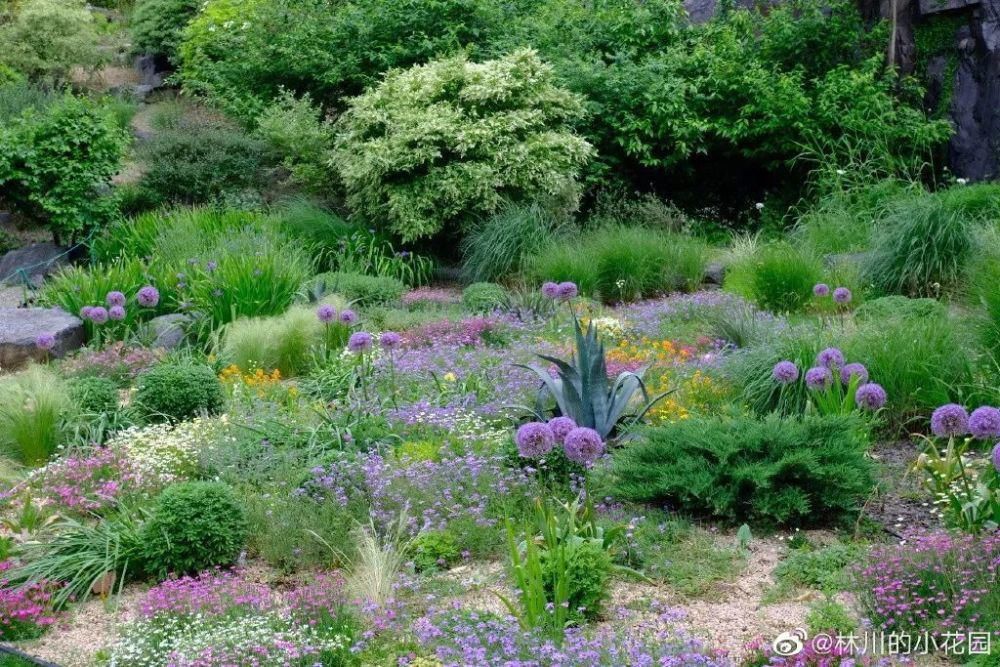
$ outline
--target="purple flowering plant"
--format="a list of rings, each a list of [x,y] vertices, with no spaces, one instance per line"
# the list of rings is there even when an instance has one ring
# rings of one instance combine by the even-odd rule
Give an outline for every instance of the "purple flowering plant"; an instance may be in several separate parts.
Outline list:
[[[885,406],[888,397],[882,385],[869,381],[869,373],[865,366],[856,362],[848,363],[840,349],[831,347],[823,350],[817,355],[814,366],[806,371],[802,381],[809,395],[811,405],[821,414],[848,414],[858,409],[862,412],[875,414]],[[799,381],[799,370],[795,363],[789,360],[781,360],[772,369],[772,378],[784,391]]]

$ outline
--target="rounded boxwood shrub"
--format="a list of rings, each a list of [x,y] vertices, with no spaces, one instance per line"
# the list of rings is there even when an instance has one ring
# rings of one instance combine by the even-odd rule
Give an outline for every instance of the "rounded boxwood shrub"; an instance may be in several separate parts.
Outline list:
[[[238,501],[231,487],[221,482],[196,481],[180,483],[167,487],[158,498],[151,517],[143,528],[143,543],[142,552],[146,570],[162,579],[170,573],[179,575],[198,572],[211,567],[232,565],[237,559],[248,538],[248,524],[243,506]]]
[[[155,367],[144,373],[139,378],[134,402],[148,418],[155,420],[181,420],[203,413],[215,413],[222,407],[224,400],[223,388],[213,369],[206,365],[194,363],[166,363]]]
[[[469,310],[475,313],[482,313],[491,312],[503,307],[508,304],[508,295],[505,289],[498,284],[487,282],[480,282],[472,284],[465,288],[462,295],[462,303]]]
[[[71,379],[67,384],[70,396],[75,407],[84,414],[114,413],[119,407],[119,395],[116,383],[109,378],[94,376],[85,376]]]

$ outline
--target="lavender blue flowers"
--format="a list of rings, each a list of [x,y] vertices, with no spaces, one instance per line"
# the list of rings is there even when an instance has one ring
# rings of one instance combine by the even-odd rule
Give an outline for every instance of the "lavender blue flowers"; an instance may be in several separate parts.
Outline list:
[[[126,312],[125,308],[121,305],[112,305],[108,310],[108,315],[111,320],[119,321],[124,320],[126,316]]]
[[[121,291],[109,291],[106,296],[106,304],[111,307],[118,306],[124,306],[126,302],[126,296]]]
[[[136,298],[140,306],[150,308],[154,307],[159,303],[160,295],[157,289],[150,285],[146,285],[139,290]]]
[[[838,348],[831,347],[823,350],[817,355],[816,361],[816,365],[824,367],[831,370],[843,367],[845,362],[845,358],[843,354]]]
[[[555,443],[555,435],[549,425],[539,422],[530,422],[523,425],[517,430],[515,438],[519,454],[526,458],[539,458],[551,451]]]
[[[54,348],[56,341],[55,337],[52,333],[46,332],[38,334],[35,340],[35,344],[37,348],[44,351],[48,351]]]
[[[544,283],[541,288],[541,292],[546,298],[553,299],[558,298],[559,294],[559,286],[557,283],[549,281]]]
[[[109,318],[109,312],[102,306],[93,306],[89,312],[89,319],[95,324],[100,325],[106,323]]]
[[[855,402],[858,407],[864,410],[876,411],[884,406],[887,400],[887,395],[883,387],[875,383],[866,383],[858,387],[855,396]]]
[[[818,297],[827,297],[830,293],[830,288],[827,284],[823,283],[817,283],[813,288],[813,294]]]
[[[560,416],[549,420],[548,425],[551,429],[558,443],[563,443],[566,437],[573,429],[577,428],[577,424],[572,418],[565,416]]]
[[[80,309],[79,316],[81,319],[88,320],[90,319],[90,314],[93,306],[84,306]]]
[[[585,427],[577,427],[569,432],[565,437],[564,448],[567,458],[575,462],[588,467],[604,453],[605,445],[599,433],[593,429]]]
[[[969,432],[969,416],[964,407],[956,404],[947,404],[937,408],[931,415],[931,432],[940,437],[950,437],[964,435]]]
[[[355,312],[349,309],[346,309],[341,312],[340,317],[340,321],[345,324],[351,325],[357,322],[357,316]]]
[[[402,338],[399,333],[391,331],[385,331],[380,336],[379,341],[382,348],[388,350],[393,350],[398,348],[402,343]]]
[[[833,292],[833,300],[838,304],[846,304],[851,302],[852,298],[852,293],[847,287],[838,287]]]
[[[833,379],[832,373],[829,368],[822,366],[810,368],[806,373],[805,381],[808,388],[814,390],[824,390],[832,385]]]
[[[348,341],[348,349],[355,354],[361,354],[370,350],[373,344],[373,335],[367,332],[360,331],[352,334]]]
[[[857,377],[859,386],[868,382],[869,374],[865,366],[857,362],[849,363],[843,366],[840,371],[840,377],[841,381],[844,385],[848,385],[853,377]]]
[[[317,308],[316,313],[317,319],[324,324],[329,324],[334,320],[337,314],[332,305],[324,304]]]
[[[573,282],[567,281],[558,284],[558,298],[565,300],[572,299],[578,295],[578,286]]]
[[[799,376],[799,370],[794,362],[787,360],[783,360],[774,365],[772,372],[772,376],[779,384],[790,384],[796,381]]]
[[[1000,443],[997,443],[992,452],[992,462],[995,469],[1000,473]]]
[[[1000,410],[994,407],[988,406],[981,406],[972,412],[968,422],[969,430],[975,438],[983,440],[1000,438]]]

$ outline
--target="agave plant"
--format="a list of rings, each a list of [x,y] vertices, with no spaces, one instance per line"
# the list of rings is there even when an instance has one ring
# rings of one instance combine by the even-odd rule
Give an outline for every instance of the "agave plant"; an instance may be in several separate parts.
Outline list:
[[[545,354],[536,356],[555,365],[559,372],[554,378],[547,369],[537,365],[518,365],[534,372],[541,381],[534,410],[536,417],[544,421],[549,399],[555,399],[556,414],[570,417],[580,426],[593,428],[606,440],[624,420],[633,423],[640,419],[659,401],[672,392],[666,391],[650,399],[642,377],[650,365],[643,366],[635,372],[621,372],[612,384],[608,378],[604,346],[591,322],[585,331],[574,316],[576,351],[568,362]],[[643,402],[636,413],[627,413],[638,391]]]

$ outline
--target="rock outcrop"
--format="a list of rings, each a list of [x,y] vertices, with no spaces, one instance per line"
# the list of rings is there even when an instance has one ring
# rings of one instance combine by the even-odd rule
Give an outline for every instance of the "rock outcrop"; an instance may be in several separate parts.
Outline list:
[[[83,346],[85,335],[83,322],[77,317],[57,308],[0,308],[0,369],[7,371],[19,369],[32,360],[42,361],[47,357],[58,357]],[[43,334],[50,335],[55,339],[50,350],[43,350],[38,347],[38,337]]]

